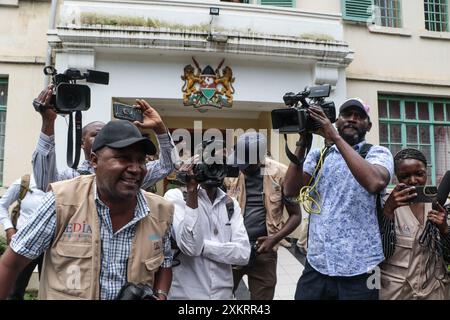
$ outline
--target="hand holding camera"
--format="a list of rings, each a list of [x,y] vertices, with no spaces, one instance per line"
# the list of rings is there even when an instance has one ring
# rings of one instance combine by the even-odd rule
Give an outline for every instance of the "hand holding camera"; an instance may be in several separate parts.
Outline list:
[[[143,116],[143,122],[139,122],[135,121],[134,123],[138,128],[143,129],[150,129],[154,130],[156,134],[162,134],[167,132],[166,128],[159,114],[149,103],[142,99],[136,99],[137,107],[141,109]]]
[[[160,116],[156,110],[151,107],[149,103],[142,99],[136,99],[136,105],[133,106],[120,103],[117,102],[113,104],[113,113],[115,118],[126,120],[133,122],[138,128],[143,129],[150,129],[154,130],[156,134],[162,134],[167,131],[165,126]]]
[[[339,135],[337,131],[333,126],[330,120],[323,110],[323,109],[318,106],[311,106],[308,111],[310,116],[316,123],[320,125],[320,126],[314,133],[321,135],[321,136],[327,140],[332,141],[334,142],[337,137],[339,137]]]
[[[42,116],[44,120],[48,120],[53,121],[56,119],[57,115],[51,102],[53,94],[54,85],[51,84],[45,89],[41,91],[37,98],[33,100],[33,106],[37,112],[39,112]]]
[[[449,228],[447,222],[447,213],[445,208],[443,207],[438,203],[436,203],[436,210],[430,210],[428,213],[428,220],[435,224],[438,228],[441,234],[448,234],[449,232]]]
[[[396,185],[390,194],[384,206],[384,212],[388,217],[393,218],[394,216],[394,212],[398,207],[410,205],[412,200],[418,195],[415,192],[415,188],[410,186],[409,187],[405,184],[401,183]]]

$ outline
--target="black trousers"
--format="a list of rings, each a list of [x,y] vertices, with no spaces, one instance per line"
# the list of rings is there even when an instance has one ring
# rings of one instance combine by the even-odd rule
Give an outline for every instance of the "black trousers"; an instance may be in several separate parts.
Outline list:
[[[322,274],[316,270],[306,260],[305,269],[297,284],[295,295],[295,300],[378,300],[379,290],[374,288],[374,289],[368,287],[368,279],[371,275],[371,273],[348,277],[336,276],[330,276]]]
[[[43,254],[37,258],[29,263],[20,274],[17,279],[15,283],[13,288],[7,298],[9,300],[23,300],[25,291],[36,265],[38,266],[39,276],[40,277],[42,265],[43,258]]]

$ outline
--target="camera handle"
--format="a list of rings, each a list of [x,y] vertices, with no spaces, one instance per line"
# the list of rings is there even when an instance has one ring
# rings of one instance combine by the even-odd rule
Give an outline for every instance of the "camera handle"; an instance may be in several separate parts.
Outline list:
[[[287,136],[288,135],[284,134],[285,144],[285,151],[286,155],[290,161],[298,166],[301,166],[305,160],[307,155],[309,152],[311,147],[312,141],[312,135],[310,134],[305,135],[306,143],[306,151],[304,156],[303,159],[298,159],[298,157],[290,151],[287,141]]]
[[[69,113],[69,125],[68,129],[67,150],[67,156],[66,160],[68,166],[76,170],[77,169],[80,157],[81,144],[82,124],[82,116],[81,111],[76,111],[75,114],[75,159],[73,159],[73,113]]]

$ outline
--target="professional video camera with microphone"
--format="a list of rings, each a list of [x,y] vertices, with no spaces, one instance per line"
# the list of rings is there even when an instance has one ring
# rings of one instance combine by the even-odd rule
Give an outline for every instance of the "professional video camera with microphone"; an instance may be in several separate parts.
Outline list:
[[[187,184],[192,177],[199,183],[208,186],[217,187],[221,186],[225,177],[238,177],[239,173],[239,170],[237,166],[226,164],[226,155],[221,153],[216,156],[216,152],[220,152],[224,151],[224,142],[221,140],[212,139],[203,141],[195,150],[194,154],[201,156],[200,162],[193,165],[193,176],[186,172],[177,172],[177,180],[183,184]]]
[[[86,80],[86,82],[109,85],[109,73],[100,71],[88,70],[84,73],[77,69],[69,68],[63,73],[59,74],[55,68],[51,66],[46,66],[43,73],[52,77],[52,81],[55,87],[51,101],[51,105],[54,106],[56,112],[62,114],[67,114],[76,111],[87,111],[90,107],[90,88],[86,85],[76,84],[76,81],[82,80]],[[42,105],[36,104],[34,106],[37,112],[42,112]]]
[[[327,84],[325,85],[306,87],[305,90],[296,94],[292,92],[286,93],[283,97],[284,103],[291,108],[278,109],[272,110],[271,114],[272,120],[272,125],[273,129],[278,129],[280,133],[286,134],[295,133],[302,133],[304,132],[313,133],[320,128],[320,124],[313,120],[309,114],[309,107],[312,105],[317,105],[321,107],[329,120],[333,123],[336,121],[336,113],[334,101],[325,101],[324,98],[330,96],[331,86]]]
[[[56,113],[64,115],[69,115],[69,120],[67,152],[67,165],[73,169],[77,168],[80,156],[82,127],[82,111],[87,111],[90,107],[90,90],[89,86],[85,85],[76,84],[77,81],[82,80],[93,83],[109,85],[109,73],[105,72],[90,70],[83,73],[77,69],[70,68],[60,75],[55,68],[51,66],[46,66],[43,71],[45,75],[51,76],[54,87],[50,105],[54,109]],[[46,107],[43,103],[35,99],[32,106],[39,112],[44,112]],[[73,131],[75,131],[75,157],[73,160]],[[75,122],[73,119],[73,113],[75,113]],[[74,121],[75,123],[75,129],[73,126]]]

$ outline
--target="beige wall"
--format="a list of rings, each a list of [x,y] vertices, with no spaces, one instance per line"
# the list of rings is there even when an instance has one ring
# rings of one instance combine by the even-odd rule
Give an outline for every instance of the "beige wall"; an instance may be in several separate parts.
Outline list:
[[[296,6],[298,10],[304,11],[308,11],[317,13],[334,14],[340,14],[341,10],[341,0],[296,0]]]
[[[344,22],[344,28],[345,40],[355,52],[354,60],[346,70],[349,78],[355,77],[376,78],[390,80],[414,81],[438,83],[444,83],[450,86],[450,39],[440,39],[423,37],[429,35],[450,37],[450,33],[425,32],[423,1],[416,1],[402,0],[402,14],[403,28],[386,28],[386,32],[395,32],[399,31],[410,36],[385,33],[370,32],[368,27],[364,24],[355,24]]]
[[[0,57],[4,56],[21,57],[44,57],[46,52],[47,45],[46,36],[49,20],[49,15],[50,1],[27,1],[19,0],[19,7],[10,7],[0,6],[0,30],[2,36],[0,36]]]
[[[46,34],[48,25],[50,1],[19,1],[19,7],[0,7],[0,76],[8,78],[8,93],[5,149],[4,176],[3,185],[7,186],[24,173],[31,171],[31,157],[35,147],[40,129],[41,121],[39,114],[34,111],[31,102],[43,88],[44,78],[42,70],[44,66],[47,44]]]

